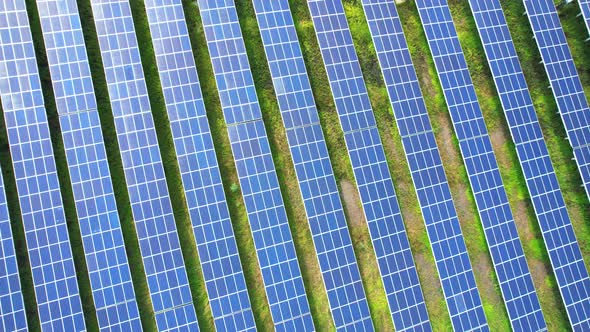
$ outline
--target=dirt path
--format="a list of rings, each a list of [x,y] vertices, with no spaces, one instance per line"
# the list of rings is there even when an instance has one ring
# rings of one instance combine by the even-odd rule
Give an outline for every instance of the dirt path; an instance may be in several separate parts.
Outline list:
[[[362,209],[360,205],[360,197],[357,189],[354,184],[347,180],[343,180],[340,182],[341,188],[341,194],[348,219],[350,226],[358,226],[366,223]]]

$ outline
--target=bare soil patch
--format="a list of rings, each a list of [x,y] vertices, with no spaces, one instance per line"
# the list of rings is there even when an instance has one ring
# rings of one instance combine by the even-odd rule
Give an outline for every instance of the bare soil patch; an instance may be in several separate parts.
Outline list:
[[[444,318],[446,321],[432,321],[434,329],[450,326],[450,320],[448,320],[448,312],[442,289],[434,262],[424,254],[420,253],[414,253],[414,258],[421,284],[422,289],[429,314],[432,317]]]
[[[520,200],[511,206],[513,211],[514,217],[517,227],[518,232],[520,237],[525,243],[535,238],[536,237],[532,228],[532,227],[528,221],[529,217],[528,212],[530,207],[528,200]]]
[[[424,96],[428,97],[429,96],[435,96],[436,92],[435,88],[432,83],[432,78],[429,74],[429,66],[424,57],[414,57],[414,64],[420,83],[421,88]]]
[[[475,256],[472,260],[473,264],[473,268],[477,273],[478,288],[482,297],[486,298],[489,304],[499,308],[503,307],[503,302],[500,296],[499,297],[500,291],[495,289],[498,287],[497,280],[493,276],[494,274],[493,267],[490,256],[484,252]]]
[[[454,144],[452,126],[450,118],[444,113],[436,117],[441,129],[436,138],[442,157],[447,177],[452,190],[452,194],[459,219],[462,220],[472,220],[473,216],[473,212],[468,196],[470,189],[468,181],[458,172],[463,166],[461,156],[459,150]]]
[[[347,180],[341,180],[340,184],[341,186],[341,193],[343,200],[344,206],[348,219],[349,223],[354,226],[362,225],[366,223],[362,209],[360,205],[360,197],[358,192],[354,184]]]
[[[508,154],[506,150],[506,144],[508,140],[507,134],[504,130],[498,129],[490,132],[490,137],[495,153],[497,160],[499,165],[510,165],[510,160]]]

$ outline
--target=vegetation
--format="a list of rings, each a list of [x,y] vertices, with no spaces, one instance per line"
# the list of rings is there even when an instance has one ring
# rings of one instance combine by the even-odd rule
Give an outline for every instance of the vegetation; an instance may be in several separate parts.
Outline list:
[[[544,312],[551,332],[570,329],[499,100],[467,0],[449,0],[450,6],[493,142],[493,145]],[[436,135],[491,330],[503,331],[511,329],[439,82],[413,0],[397,5]],[[446,331],[452,328],[414,189],[360,0],[343,0],[409,236],[431,320],[436,331]],[[306,63],[334,171],[343,201],[373,319],[378,330],[393,330],[387,304],[352,171],[306,2],[302,0],[289,0]],[[236,0],[238,14],[316,328],[321,331],[334,330],[315,252],[264,53],[251,0]],[[508,21],[550,152],[584,256],[590,257],[590,209],[521,1],[502,1]],[[198,71],[244,271],[258,329],[264,331],[273,329],[247,217],[233,161],[196,0],[182,0]],[[143,0],[130,0],[167,180],[195,305],[202,330],[209,331],[214,328],[182,187],[151,41]],[[129,202],[89,0],[78,0],[127,252],[144,329],[156,329]],[[27,0],[57,165],[88,329],[98,330],[35,1]],[[32,282],[4,124],[0,121],[0,161],[7,192],[30,330],[39,330]],[[590,96],[590,45],[584,42],[587,32],[575,4],[561,8],[561,19],[585,89]]]

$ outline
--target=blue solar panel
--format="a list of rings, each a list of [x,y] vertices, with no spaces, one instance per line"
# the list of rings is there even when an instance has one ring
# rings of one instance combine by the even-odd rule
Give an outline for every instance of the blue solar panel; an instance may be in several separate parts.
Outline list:
[[[590,35],[590,0],[578,0],[579,5],[581,10],[581,13],[584,19],[587,28]]]
[[[104,329],[123,329],[133,331],[141,331],[141,323],[135,296],[112,185],[94,92],[77,6],[75,0],[37,0],[43,34],[53,86],[67,160],[84,248],[99,328]]]
[[[457,216],[429,118],[397,12],[393,0],[381,0],[373,1],[365,0],[365,9],[392,104],[416,188],[427,224],[436,223],[445,218],[457,222]],[[490,158],[479,159],[485,161],[486,166],[476,170],[472,167],[468,167],[468,172],[500,284],[511,322],[515,330],[537,330],[545,328],[545,323],[541,312],[539,303],[507,200],[505,191],[496,185],[501,184],[500,176],[489,143],[485,151]],[[457,69],[457,76],[469,77],[465,67],[459,67],[460,62],[464,65],[464,59],[459,57],[440,59],[444,52],[453,53],[460,50],[459,46],[453,48],[446,45],[458,45],[446,3],[439,3],[440,14],[448,16],[447,26],[439,29],[448,32],[438,54],[437,65],[441,66],[441,62],[456,63],[457,67],[447,67],[448,72]],[[469,121],[477,118],[474,110],[456,107],[460,100],[454,100],[451,111],[463,113],[462,121]],[[447,205],[445,216],[438,213],[432,213],[430,206],[437,203],[440,209]],[[470,149],[462,152],[472,165],[476,157]],[[443,88],[447,94],[454,86],[444,81]],[[433,24],[426,29],[437,29]],[[441,198],[439,202],[433,201],[437,197]],[[487,182],[490,177],[495,182]],[[464,135],[463,142],[468,138]]]
[[[511,322],[515,328],[536,329],[545,329],[545,324],[521,243],[492,147],[491,142],[476,95],[475,91],[446,0],[437,1],[417,1],[418,8],[446,99],[473,192],[496,273]]]
[[[529,170],[522,168],[526,176],[531,178],[531,194],[535,208],[539,216],[539,221],[553,268],[570,321],[575,330],[590,330],[590,278],[584,264],[582,254],[567,212],[552,165],[547,161],[546,163],[536,162],[529,166]],[[543,60],[563,121],[588,193],[590,185],[590,111],[563,32],[553,3],[542,1],[531,3],[525,1],[526,8]],[[530,155],[533,152],[547,154],[547,148],[537,144],[519,153]],[[536,135],[542,138],[541,128],[535,128],[535,132],[529,130],[526,134],[530,136]],[[515,54],[514,47],[509,39],[511,51]],[[531,104],[529,95],[523,100]],[[525,88],[524,78],[518,81]],[[519,66],[515,66],[521,75]],[[542,173],[549,173],[545,177]]]
[[[7,203],[4,184],[2,176],[0,176],[0,330],[5,331],[28,331],[27,323],[22,292],[18,270],[18,266],[10,222],[10,218]]]
[[[85,325],[65,216],[59,187],[59,183],[40,83],[33,42],[24,1],[0,0],[0,92],[16,181],[17,189],[32,273],[41,327],[44,331],[79,331],[85,329]]]
[[[429,319],[419,281],[390,173],[370,102],[348,26],[342,1],[314,1],[308,2],[326,69],[331,86],[358,188],[380,270],[394,324],[397,330],[417,329],[422,330],[431,330]]]
[[[198,326],[174,218],[149,101],[136,38],[130,6],[127,0],[94,0],[92,6],[111,103],[112,110],[134,219],[152,303],[159,330],[198,330]]]
[[[478,1],[472,0],[471,5],[484,47],[501,100],[527,183],[535,211],[544,235],[558,230],[570,244],[580,250],[573,234],[572,226],[566,208],[565,204],[540,126],[517,55],[499,0]],[[547,246],[550,255],[565,256],[566,252],[557,250],[555,247]],[[589,278],[582,262],[574,267]],[[546,238],[546,246],[553,242]],[[556,269],[556,274],[563,273]],[[571,278],[567,283],[572,283]],[[581,260],[581,255],[577,257]]]
[[[336,328],[372,328],[367,301],[362,290],[362,284],[352,245],[351,239],[324,138],[291,13],[288,0],[268,1],[254,0],[254,5],[264,46],[285,128],[312,234]],[[391,250],[383,252],[379,259],[380,267],[386,275],[384,280],[395,316],[400,325],[404,315],[410,322],[412,316],[417,317],[413,325],[427,318],[425,307],[416,305],[412,300],[416,291],[421,294],[413,266],[407,269],[403,251],[396,255]],[[384,234],[379,243],[391,248],[399,242],[393,243],[393,239]],[[405,296],[409,298],[407,306],[404,304]],[[334,259],[341,254],[343,261]],[[399,280],[410,281],[405,285]],[[346,300],[338,297],[343,295],[347,296]]]
[[[269,304],[275,328],[280,331],[313,330],[314,328],[297,258],[270,149],[269,142],[261,116],[261,110],[258,101],[233,0],[198,0],[200,11],[226,124],[243,196]]]
[[[581,175],[584,187],[590,199],[590,109],[568,45],[565,34],[561,26],[556,8],[551,0],[538,0],[532,1],[524,0],[525,7],[544,66],[566,130],[568,140],[573,149],[574,157]]]
[[[216,328],[220,330],[242,331],[255,329],[255,324],[244,276],[233,231],[215,152],[204,105],[181,0],[147,0],[145,4],[148,16],[153,44],[173,136],[177,156],[183,183],[207,290]]]

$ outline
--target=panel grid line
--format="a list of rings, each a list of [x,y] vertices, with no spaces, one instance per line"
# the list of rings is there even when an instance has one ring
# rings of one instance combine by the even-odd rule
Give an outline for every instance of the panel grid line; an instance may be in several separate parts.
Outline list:
[[[578,4],[579,4],[581,10],[581,14],[583,18],[589,34],[590,35],[590,0],[578,0]],[[590,37],[589,38],[585,41],[590,41]]]

